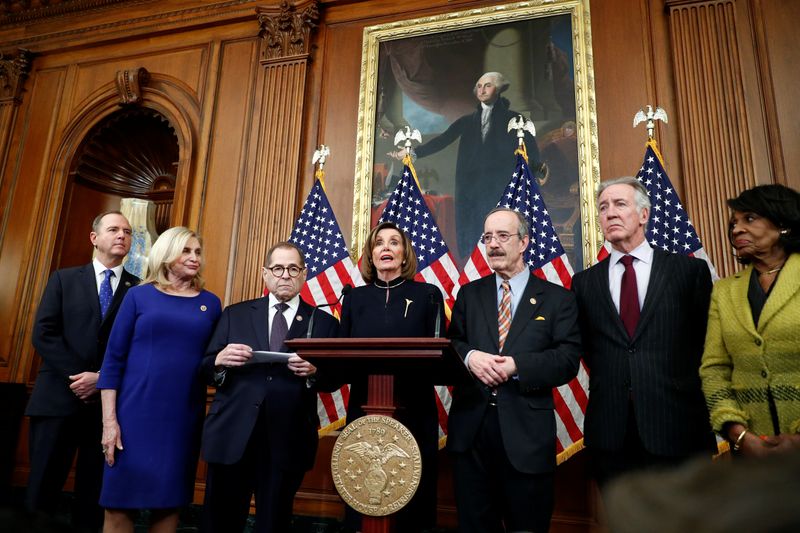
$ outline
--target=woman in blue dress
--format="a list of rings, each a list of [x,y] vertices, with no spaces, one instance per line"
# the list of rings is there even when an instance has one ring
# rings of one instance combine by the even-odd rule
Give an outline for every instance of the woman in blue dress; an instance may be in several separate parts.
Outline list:
[[[191,502],[199,448],[199,439],[205,401],[205,389],[197,374],[207,343],[221,312],[221,303],[215,295],[203,289],[201,241],[197,234],[185,227],[175,227],[164,232],[153,245],[148,260],[148,275],[139,286],[130,289],[123,300],[112,330],[97,386],[101,391],[103,418],[102,446],[106,461],[100,503],[105,509],[104,532],[132,532],[136,509],[151,509],[151,532],[176,531],[179,508]]]

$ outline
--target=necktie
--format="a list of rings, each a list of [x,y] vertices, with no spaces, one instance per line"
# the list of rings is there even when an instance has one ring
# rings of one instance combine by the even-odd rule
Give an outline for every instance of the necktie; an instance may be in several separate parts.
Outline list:
[[[622,321],[630,337],[633,337],[639,319],[640,313],[636,275],[632,265],[634,258],[629,255],[625,255],[619,260],[625,266],[625,271],[622,277],[621,284],[619,309]]]
[[[481,129],[482,139],[486,140],[485,139],[488,133],[490,124],[491,108],[485,108],[482,110],[481,121]]]
[[[114,271],[108,269],[103,272],[104,278],[99,289],[99,299],[101,315],[104,318],[110,306],[113,297],[113,293],[111,285],[111,279],[114,275]]]
[[[511,302],[510,285],[508,281],[504,280],[501,284],[503,292],[500,304],[498,310],[499,346],[501,354],[511,325]]]
[[[277,311],[273,318],[269,341],[270,350],[276,352],[284,352],[288,350],[284,343],[288,332],[288,326],[285,318],[283,314],[289,305],[284,302],[280,302],[274,306]]]

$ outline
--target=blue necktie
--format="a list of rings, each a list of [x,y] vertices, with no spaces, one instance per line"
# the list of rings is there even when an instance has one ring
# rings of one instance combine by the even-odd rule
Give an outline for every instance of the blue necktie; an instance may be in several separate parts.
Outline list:
[[[104,318],[110,306],[113,297],[113,293],[111,285],[111,278],[115,273],[109,269],[103,272],[104,278],[100,285],[99,294],[99,300],[101,312],[101,316]]]

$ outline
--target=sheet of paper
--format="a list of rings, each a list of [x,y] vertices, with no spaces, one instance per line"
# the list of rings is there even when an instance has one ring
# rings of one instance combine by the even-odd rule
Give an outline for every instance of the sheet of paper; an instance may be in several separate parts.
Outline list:
[[[296,355],[295,353],[265,351],[264,351],[253,351],[252,353],[253,357],[249,360],[247,364],[274,363],[286,363],[291,356]]]

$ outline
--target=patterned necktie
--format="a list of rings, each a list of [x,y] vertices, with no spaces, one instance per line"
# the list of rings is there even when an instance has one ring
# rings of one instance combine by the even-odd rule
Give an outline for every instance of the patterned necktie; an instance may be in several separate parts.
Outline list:
[[[481,121],[481,130],[482,138],[484,141],[488,134],[490,125],[490,120],[492,108],[482,108]]]
[[[621,319],[630,337],[633,338],[640,315],[637,283],[635,270],[632,265],[634,258],[629,255],[625,255],[619,261],[626,267],[621,282],[619,309]]]
[[[511,302],[510,285],[508,281],[504,280],[501,284],[503,292],[500,304],[498,310],[499,346],[501,354],[511,325]]]
[[[99,299],[101,315],[104,318],[110,306],[113,297],[113,293],[111,283],[111,278],[115,275],[113,271],[108,269],[103,272],[104,278],[99,289]]]
[[[274,305],[277,311],[273,318],[269,341],[270,351],[277,352],[286,352],[288,350],[284,343],[288,332],[288,327],[286,319],[283,313],[289,306],[284,302],[280,302]]]

